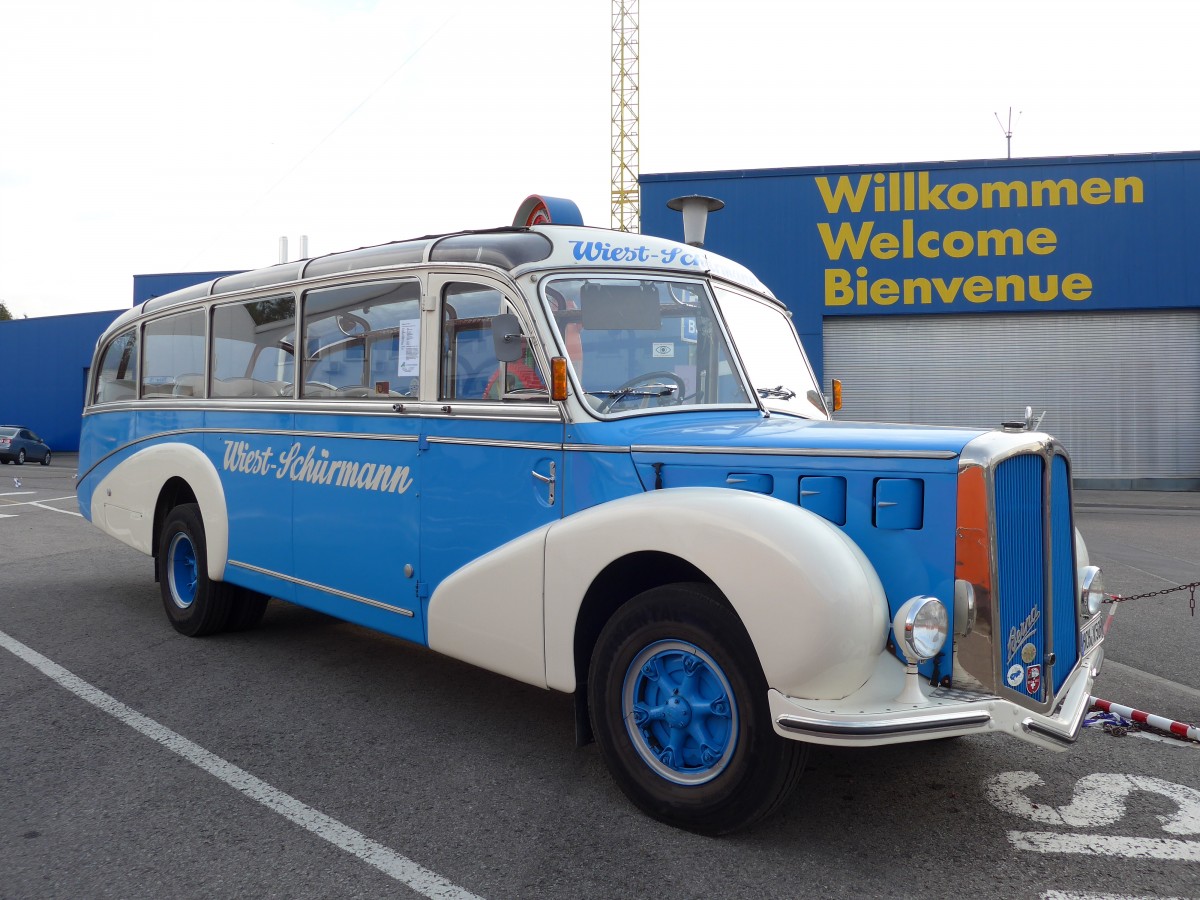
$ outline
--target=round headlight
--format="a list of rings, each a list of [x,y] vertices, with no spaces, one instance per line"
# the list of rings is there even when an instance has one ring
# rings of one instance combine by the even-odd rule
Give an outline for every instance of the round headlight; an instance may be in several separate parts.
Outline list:
[[[1081,612],[1089,618],[1099,612],[1105,596],[1102,571],[1098,566],[1086,566],[1081,570],[1079,603]]]
[[[931,658],[939,653],[945,643],[948,632],[948,615],[945,606],[937,598],[926,596],[916,596],[905,602],[896,613],[893,622],[893,632],[897,645],[909,660],[923,660]]]

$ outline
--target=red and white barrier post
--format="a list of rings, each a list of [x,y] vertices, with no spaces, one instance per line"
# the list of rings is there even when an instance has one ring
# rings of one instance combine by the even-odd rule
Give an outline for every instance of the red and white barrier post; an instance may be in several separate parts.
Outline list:
[[[1091,700],[1091,708],[1118,715],[1189,740],[1200,742],[1200,728],[1116,704],[1093,696]]]

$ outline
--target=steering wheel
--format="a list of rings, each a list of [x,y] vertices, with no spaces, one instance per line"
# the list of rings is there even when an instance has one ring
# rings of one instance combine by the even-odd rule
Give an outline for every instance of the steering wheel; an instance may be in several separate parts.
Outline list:
[[[673,402],[678,403],[682,397],[685,390],[685,385],[682,379],[674,373],[666,371],[654,371],[636,376],[609,393],[599,407],[598,412],[605,413],[611,410],[614,405],[628,396],[627,392],[640,385],[647,385],[664,380],[669,382],[676,388],[672,395],[676,398]],[[642,405],[638,408],[645,408],[650,398],[642,397]]]

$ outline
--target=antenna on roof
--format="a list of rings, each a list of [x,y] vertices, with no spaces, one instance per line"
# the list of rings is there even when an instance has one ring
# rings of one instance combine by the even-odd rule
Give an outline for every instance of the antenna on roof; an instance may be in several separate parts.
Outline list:
[[[1007,158],[1011,159],[1011,141],[1013,132],[1012,109],[1010,105],[1008,112],[1008,124],[1006,128],[1004,124],[999,118],[998,113],[993,113],[1006,138],[1007,144]],[[1018,122],[1022,113],[1018,110]]]

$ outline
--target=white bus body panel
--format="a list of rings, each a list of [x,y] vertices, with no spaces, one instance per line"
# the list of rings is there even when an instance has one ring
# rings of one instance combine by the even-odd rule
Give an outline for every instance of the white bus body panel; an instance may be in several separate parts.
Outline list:
[[[546,547],[546,682],[549,687],[571,693],[576,687],[573,641],[578,612],[590,584],[613,560],[644,551],[657,551],[686,560],[710,578],[735,609],[750,634],[769,685],[791,696],[839,699],[859,689],[871,675],[887,638],[888,609],[882,584],[862,551],[840,531],[816,515],[774,498],[721,488],[681,488],[629,496],[580,512],[550,526]]]
[[[187,482],[196,497],[204,523],[208,577],[215,581],[223,580],[228,552],[228,513],[224,493],[217,470],[203,452],[188,443],[159,443],[136,452],[121,462],[97,484],[91,498],[93,522],[106,532],[147,555],[152,555],[153,537],[153,516],[159,495],[168,480],[176,476]]]

